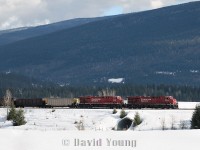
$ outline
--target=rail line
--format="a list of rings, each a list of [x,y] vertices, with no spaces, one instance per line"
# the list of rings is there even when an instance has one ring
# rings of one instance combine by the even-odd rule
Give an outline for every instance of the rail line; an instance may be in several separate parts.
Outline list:
[[[47,108],[33,107],[25,107],[22,109],[52,109],[50,110],[55,109],[64,109],[77,110],[75,109],[79,110],[81,109],[85,110],[83,109],[90,110],[96,110],[100,109],[109,110],[114,110],[110,108],[98,107],[94,108],[96,107],[92,108],[77,108],[63,107],[57,107]],[[126,110],[151,110],[149,111],[153,110],[151,111],[156,110],[164,110],[168,111],[173,110],[195,110],[195,108],[186,108],[172,109],[164,109],[158,108],[159,109],[147,108],[136,109],[124,108]],[[5,107],[0,107],[0,108],[4,108]],[[118,108],[118,109],[122,109],[123,108]]]

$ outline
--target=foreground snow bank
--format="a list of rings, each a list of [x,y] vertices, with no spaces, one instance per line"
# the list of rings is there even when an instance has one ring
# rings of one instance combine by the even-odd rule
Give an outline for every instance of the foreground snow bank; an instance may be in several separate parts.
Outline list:
[[[0,130],[0,144],[2,150],[64,150],[68,149],[73,150],[80,150],[84,149],[91,150],[103,150],[101,149],[110,150],[129,150],[133,149],[140,150],[179,150],[198,149],[199,145],[200,134],[200,130],[186,130],[162,131],[134,131],[130,132],[126,131],[119,132],[113,131],[106,132],[84,131],[83,132],[77,131],[31,131],[13,130],[8,129],[4,130]]]

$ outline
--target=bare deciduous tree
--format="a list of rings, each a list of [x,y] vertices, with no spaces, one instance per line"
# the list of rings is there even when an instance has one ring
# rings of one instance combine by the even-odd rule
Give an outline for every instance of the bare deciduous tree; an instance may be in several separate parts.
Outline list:
[[[8,109],[11,105],[12,101],[12,94],[10,90],[9,89],[7,90],[6,91],[3,101],[3,106],[7,108],[7,117],[8,115]]]
[[[188,128],[186,121],[182,120],[180,120],[180,129],[182,129],[183,130]]]
[[[171,119],[171,130],[175,130],[176,129],[175,126],[175,118],[172,114]]]
[[[161,121],[161,126],[162,130],[166,130],[166,122],[164,117]]]
[[[107,89],[103,89],[100,91],[98,91],[98,95],[101,96],[115,96],[116,95],[116,91],[113,89],[105,88]]]

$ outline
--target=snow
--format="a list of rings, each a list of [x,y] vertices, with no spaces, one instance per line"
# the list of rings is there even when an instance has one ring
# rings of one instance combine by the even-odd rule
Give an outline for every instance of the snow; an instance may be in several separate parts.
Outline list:
[[[50,109],[28,108],[24,108],[25,116],[27,123],[26,125],[17,127],[13,127],[11,121],[6,121],[6,109],[0,107],[0,129],[7,129],[30,130],[39,130],[43,131],[52,130],[56,131],[57,130],[67,130],[69,131],[74,130],[78,130],[78,126],[81,121],[84,126],[84,130],[95,131],[109,131],[113,129],[121,119],[119,117],[121,109],[118,109],[116,114],[112,114],[113,109],[71,109],[67,108],[63,109]],[[161,123],[165,119],[167,129],[170,129],[172,119],[176,128],[179,129],[182,122],[184,122],[188,129],[190,126],[190,120],[192,116],[194,109],[199,103],[195,102],[179,102],[179,110],[175,109],[166,110],[146,109],[137,110],[133,109],[126,109],[127,115],[130,119],[133,119],[136,112],[138,112],[143,120],[142,124],[137,127],[134,130],[145,131],[148,130],[161,130]],[[134,129],[130,128],[129,131]]]
[[[107,80],[109,81],[107,82],[114,83],[123,83],[124,82],[124,78],[112,78]]]
[[[200,102],[179,102],[178,105],[179,103],[179,108],[182,109],[193,109],[198,105],[200,105]]]
[[[9,71],[6,72],[6,75],[11,73],[10,69]]]
[[[76,126],[78,122],[82,121],[85,127],[85,130],[92,130],[109,131],[116,126],[118,121],[121,119],[119,117],[120,113],[119,109],[117,114],[112,114],[112,110],[97,110],[89,109],[91,110],[77,109],[56,109],[55,112],[52,112],[52,109],[30,109],[26,108],[25,111],[25,116],[27,121],[26,125],[18,127],[13,127],[10,122],[1,122],[0,124],[1,128],[17,129],[24,130],[39,130],[43,131],[50,130],[78,130]],[[179,128],[180,122],[181,121],[191,122],[190,121],[193,110],[125,110],[129,114],[126,116],[133,119],[136,112],[140,112],[139,113],[144,121],[139,127],[134,130],[161,130],[161,123],[162,119],[166,119],[166,126],[170,128],[171,117],[174,117],[177,128]]]
[[[191,73],[199,73],[199,70],[190,70]]]
[[[173,75],[174,76],[176,72],[163,71],[157,71],[156,74],[171,75]]]
[[[157,150],[176,150],[178,149],[185,150],[190,148],[195,149],[199,144],[200,130],[190,130],[190,122],[195,106],[200,103],[188,102],[179,102],[180,110],[169,110],[143,109],[139,110],[129,109],[125,109],[128,118],[133,119],[136,112],[138,112],[143,120],[141,124],[135,128],[132,126],[126,131],[114,131],[111,129],[116,128],[117,124],[121,119],[119,117],[121,109],[118,109],[116,114],[112,114],[112,109],[53,109],[24,108],[25,116],[27,124],[22,126],[16,127],[12,126],[12,121],[6,121],[6,109],[0,107],[0,144],[2,150],[36,150],[74,149],[131,149],[144,150],[148,149]],[[133,140],[131,142],[136,142],[136,147],[126,146],[112,145],[108,146],[108,140]],[[95,141],[96,145],[74,146],[75,139]],[[84,131],[79,131],[81,124]],[[176,130],[171,130],[172,124]],[[180,129],[184,123],[184,130]],[[101,146],[97,146],[100,139]],[[161,129],[164,123],[164,131]]]

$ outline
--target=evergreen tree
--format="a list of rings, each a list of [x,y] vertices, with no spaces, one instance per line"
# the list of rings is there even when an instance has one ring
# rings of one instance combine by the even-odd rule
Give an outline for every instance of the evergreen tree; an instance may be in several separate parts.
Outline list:
[[[194,129],[200,129],[200,106],[197,106],[195,109],[195,110],[192,117],[191,124],[191,128]]]
[[[15,117],[13,119],[13,124],[14,126],[18,126],[26,124],[25,118],[24,115],[24,111],[21,109],[19,109],[16,113]]]
[[[124,118],[127,114],[123,108],[120,113],[120,118]]]
[[[134,117],[134,121],[133,119],[134,126],[136,126],[142,123],[142,121],[138,112],[137,111]]]

